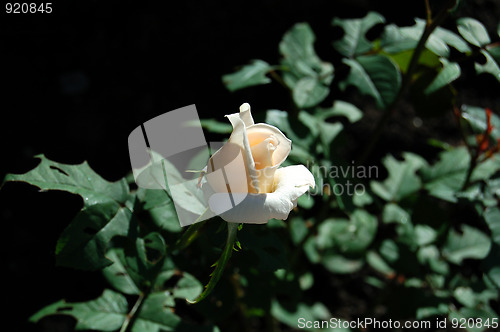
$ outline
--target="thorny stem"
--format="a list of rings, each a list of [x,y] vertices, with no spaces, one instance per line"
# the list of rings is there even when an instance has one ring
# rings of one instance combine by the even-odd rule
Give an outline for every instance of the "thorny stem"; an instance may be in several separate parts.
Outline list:
[[[420,57],[425,48],[425,45],[432,32],[445,20],[449,13],[449,9],[456,3],[456,0],[449,0],[445,7],[441,11],[434,19],[427,20],[427,23],[415,49],[413,53],[407,70],[402,79],[401,87],[399,90],[397,95],[392,103],[391,103],[377,123],[374,130],[371,138],[358,160],[358,164],[364,164],[378,141],[383,131],[385,125],[394,112],[396,107],[405,95],[410,86],[411,80],[414,72],[417,67]],[[428,1],[426,0],[427,13],[429,14],[430,8],[428,5]]]

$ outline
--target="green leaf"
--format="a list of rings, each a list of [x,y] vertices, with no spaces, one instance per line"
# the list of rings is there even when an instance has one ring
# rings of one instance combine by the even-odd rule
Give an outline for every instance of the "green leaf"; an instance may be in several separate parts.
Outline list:
[[[297,81],[292,91],[293,98],[295,102],[299,108],[309,108],[317,105],[323,101],[328,95],[330,90],[327,86],[323,85],[317,78],[311,77],[305,77]]]
[[[401,75],[395,63],[388,57],[381,55],[374,55],[370,56],[360,56],[355,59],[343,59],[342,61],[350,67],[350,71],[345,81],[339,83],[340,88],[345,89],[349,84],[357,87],[362,94],[368,95],[374,98],[379,108],[386,109],[395,99],[401,86]]]
[[[473,290],[469,287],[465,287],[461,286],[463,287],[458,287],[454,290],[453,294],[456,300],[463,305],[467,307],[475,307],[477,303],[477,299],[475,294]]]
[[[155,289],[159,291],[163,291],[167,290],[171,294],[173,298],[186,299],[184,300],[192,301],[196,298],[201,294],[203,290],[203,286],[195,277],[190,274],[186,272],[181,272],[177,270],[165,270],[160,273],[156,279],[154,285]],[[180,277],[177,282],[172,286],[166,289],[165,285],[168,284],[177,277]]]
[[[171,198],[166,191],[157,189],[150,189],[138,188],[137,194],[139,201],[143,204],[142,208],[149,213],[154,224],[162,229],[170,232],[177,233],[181,231],[181,227],[177,215],[176,210]]]
[[[377,271],[385,275],[389,275],[394,273],[395,272],[393,268],[391,268],[388,264],[379,254],[374,251],[370,250],[367,254],[367,261],[370,266]]]
[[[130,235],[137,231],[138,223],[131,211],[127,208],[121,207],[112,202],[108,202],[100,204],[89,206],[80,211],[74,219],[61,235],[57,243],[56,250],[56,264],[63,266],[87,270],[93,270],[100,269],[111,264],[111,261],[105,257],[109,241],[116,236],[125,236]]]
[[[216,327],[208,325],[204,326],[198,325],[184,321],[177,315],[173,311],[171,307],[172,303],[172,295],[168,292],[163,291],[159,292],[153,292],[146,297],[137,314],[137,318],[133,321],[132,332],[142,332],[146,331],[151,332],[176,331],[189,331],[212,332],[220,332],[220,330]]]
[[[107,252],[106,257],[114,263],[103,269],[103,274],[107,281],[117,290],[125,294],[134,295],[139,295],[140,291],[133,279],[130,275],[128,269],[124,260],[120,255],[119,250],[112,248]]]
[[[79,303],[69,303],[63,300],[50,305],[44,308],[30,317],[30,322],[37,322],[44,317],[51,315],[68,315],[74,317],[77,321],[75,329],[80,330],[114,331],[120,328],[125,320],[128,309],[127,299],[122,295],[110,290],[104,290],[103,294],[98,299],[87,302]]]
[[[171,298],[169,292],[160,292],[151,294],[146,298],[132,327],[132,332],[136,332],[149,331],[154,332],[173,331],[180,327],[182,324],[181,318],[174,314],[170,309]]]
[[[499,65],[487,50],[481,50],[481,53],[485,56],[486,60],[487,61],[483,64],[475,63],[475,69],[478,74],[485,73],[487,73],[493,75],[499,82],[500,80],[500,69]]]
[[[129,194],[129,186],[124,178],[116,182],[108,182],[92,170],[86,162],[76,165],[72,165],[59,163],[49,160],[43,155],[38,155],[34,157],[40,159],[40,163],[32,170],[24,174],[7,174],[3,183],[10,181],[19,181],[28,183],[37,187],[43,190],[60,190],[80,195],[83,199],[85,206],[89,206],[102,203],[113,202],[123,204],[127,201]]]
[[[439,117],[449,113],[453,108],[456,92],[454,88],[449,84],[441,86],[441,88],[430,93],[426,93],[426,89],[431,85],[436,78],[436,68],[440,65],[430,68],[420,67],[418,74],[414,77],[409,89],[409,94],[408,99],[413,106],[418,116],[425,118]]]
[[[293,241],[294,245],[299,243],[304,239],[308,232],[308,228],[305,220],[300,216],[294,216],[289,222],[289,224],[290,236]]]
[[[432,271],[446,276],[449,272],[449,267],[448,262],[444,261],[438,248],[434,245],[424,246],[419,248],[417,253],[417,257],[419,261],[422,265],[426,264],[430,267]]]
[[[449,311],[447,303],[440,303],[435,307],[421,307],[417,309],[416,313],[416,317],[419,321],[420,320],[430,317],[440,317],[446,315]]]
[[[402,73],[406,73],[408,69],[413,53],[413,50],[405,50],[407,51],[402,51],[398,53],[392,53],[394,54],[389,53],[387,54],[397,65]],[[420,55],[418,62],[418,65],[423,67],[434,68],[438,67],[440,64],[440,60],[439,62],[440,57],[435,54],[427,49],[424,49]]]
[[[412,27],[405,27],[401,28],[394,24],[387,24],[384,28],[381,38],[380,44],[382,49],[386,52],[390,54],[399,53],[410,50],[413,50],[416,46],[423,30],[423,28],[416,25]]]
[[[364,210],[358,209],[352,213],[349,220],[341,219],[328,219],[319,226],[318,233],[316,240],[318,248],[325,249],[335,246],[343,253],[359,253],[366,249],[372,242],[375,236],[377,229],[377,219],[375,217]]]
[[[280,304],[277,300],[273,300],[271,304],[271,312],[272,316],[282,323],[294,328],[300,327],[300,329],[315,331],[321,330],[320,328],[312,326],[309,328],[302,327],[299,325],[301,320],[305,322],[311,322],[324,320],[328,320],[332,317],[328,310],[323,304],[318,302],[311,305],[308,305],[304,303],[299,303],[295,306],[285,306]]]
[[[292,89],[299,80],[304,77],[313,77],[323,84],[327,85],[332,82],[334,69],[331,63],[322,61],[317,55],[314,49],[315,36],[310,26],[306,23],[297,23],[288,31],[284,35],[279,45],[280,52],[283,57],[282,64],[284,72],[283,77],[288,86]]]
[[[488,279],[493,286],[492,287],[500,291],[500,267],[498,263],[500,260],[500,245],[493,243],[492,247],[488,256],[481,262],[481,266],[485,274],[485,278]]]
[[[460,147],[452,150],[440,152],[439,161],[432,166],[424,167],[421,170],[422,179],[424,182],[424,187],[428,190],[431,195],[453,203],[457,201],[456,194],[462,187],[466,178],[467,171],[469,167],[470,156],[466,148]]]
[[[175,203],[180,208],[193,213],[199,217],[203,216],[207,211],[207,204],[202,191],[197,187],[198,182],[196,178],[187,181],[183,176],[180,171],[175,165],[165,158],[162,158],[150,168],[150,177],[163,180],[163,183],[168,183],[166,190],[169,195]],[[205,155],[208,161],[208,151],[204,151]],[[176,184],[173,187],[172,184]]]
[[[385,223],[396,223],[396,230],[399,236],[398,241],[406,244],[412,248],[416,248],[417,244],[414,232],[414,228],[411,219],[410,213],[402,208],[398,205],[394,203],[389,203],[384,206],[382,213],[382,221]]]
[[[414,26],[404,27],[399,27],[393,24],[386,26],[381,38],[381,46],[384,51],[388,53],[398,53],[403,51],[414,50],[424,31],[426,24],[425,20],[417,18],[416,17]],[[470,48],[466,42],[456,34],[451,31],[441,27],[437,27],[429,37],[425,45],[426,48],[435,54],[442,57],[449,57],[449,46],[453,47],[462,53],[470,52]]]
[[[482,23],[475,19],[466,17],[458,19],[457,24],[457,28],[459,32],[465,40],[478,47],[482,47],[492,42],[486,29]]]
[[[369,12],[365,17],[357,19],[344,19],[334,18],[331,25],[343,27],[344,34],[341,40],[335,41],[333,44],[336,50],[337,50],[343,55],[347,57],[351,57],[365,53],[373,49],[373,43],[366,39],[366,34],[374,25],[385,23],[384,17],[375,12]]]
[[[421,186],[421,181],[415,172],[427,164],[420,156],[407,152],[403,154],[404,160],[400,161],[396,160],[393,156],[389,155],[384,158],[383,162],[389,174],[388,178],[382,182],[373,181],[370,183],[371,187],[375,194],[387,201],[399,201],[419,190]]]
[[[323,265],[329,272],[337,274],[351,274],[358,271],[363,267],[364,263],[363,259],[349,258],[339,254],[328,253],[322,257],[321,262]]]
[[[461,76],[461,71],[460,66],[454,62],[450,62],[445,58],[441,58],[440,60],[443,66],[442,70],[439,73],[434,79],[430,85],[425,89],[425,94],[430,94],[449,84]]]
[[[462,53],[467,53],[471,52],[471,48],[469,46],[460,36],[453,32],[449,30],[442,27],[437,27],[432,34],[430,38],[434,39],[435,38],[446,44],[446,45],[454,48],[458,51]]]
[[[416,224],[414,228],[415,242],[420,246],[424,246],[434,242],[437,236],[437,232],[431,227],[427,225]]]
[[[492,241],[500,245],[500,208],[496,207],[490,207],[485,210],[483,215],[484,219],[488,225],[492,235]]]
[[[266,84],[271,82],[271,79],[266,76],[267,73],[274,69],[267,62],[260,60],[254,60],[249,64],[244,66],[240,69],[234,73],[225,75],[221,78],[229,91],[234,91],[251,86],[258,85]]]
[[[483,259],[488,255],[491,245],[489,237],[479,230],[467,225],[462,225],[462,234],[461,234],[451,228],[442,252],[444,257],[449,261],[456,264],[460,264],[465,259]]]
[[[344,127],[343,127],[342,123],[337,122],[335,123],[331,123],[322,121],[318,121],[319,131],[319,136],[322,144],[324,148],[324,151],[327,157],[330,156],[329,148],[334,140],[342,131]]]
[[[483,324],[488,321],[491,327],[498,324],[492,324],[493,320],[491,319],[498,318],[496,314],[491,309],[489,310],[485,308],[470,308],[464,307],[457,311],[456,309],[450,312],[448,318],[449,321],[455,320],[459,325],[463,322],[465,322],[466,332],[477,332],[486,331],[484,326],[479,327],[478,325],[472,323],[473,321],[476,322],[476,319],[480,319]],[[498,323],[496,319],[495,320]]]
[[[490,44],[485,48],[487,52],[491,55],[498,65],[500,62],[500,45],[498,44]]]
[[[461,115],[464,120],[469,124],[474,134],[480,134],[485,132],[487,128],[487,121],[485,108],[468,105],[463,105],[461,108]],[[492,113],[490,119],[492,127],[491,135],[495,140],[500,139],[500,118],[496,114]]]
[[[321,107],[316,108],[316,113],[315,115],[321,119],[325,120],[334,117],[342,116],[347,118],[351,124],[352,123],[356,122],[362,118],[363,112],[353,104],[340,100],[335,100],[332,107],[324,108],[319,108]]]

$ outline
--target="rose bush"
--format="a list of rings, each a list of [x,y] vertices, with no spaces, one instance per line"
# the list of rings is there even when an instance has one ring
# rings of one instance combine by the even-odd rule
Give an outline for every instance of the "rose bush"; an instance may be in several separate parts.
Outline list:
[[[315,187],[314,177],[304,165],[297,165],[280,167],[288,156],[291,150],[291,141],[277,128],[271,125],[263,123],[254,123],[249,104],[245,103],[240,106],[240,112],[227,115],[233,130],[228,142],[211,157],[207,166],[206,181],[203,186],[211,210],[228,222],[262,224],[273,218],[285,220],[297,203],[297,199],[311,187]]]

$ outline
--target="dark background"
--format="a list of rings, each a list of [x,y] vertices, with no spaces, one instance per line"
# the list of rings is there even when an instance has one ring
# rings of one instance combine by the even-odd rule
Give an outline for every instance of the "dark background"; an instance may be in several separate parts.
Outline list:
[[[317,52],[322,59],[335,62],[331,41],[341,35],[330,24],[332,17],[362,17],[370,10],[380,12],[389,22],[411,25],[415,16],[424,17],[424,1],[367,1],[359,0],[323,1],[186,1],[168,5],[145,1],[54,1],[52,14],[5,14],[3,6],[0,18],[0,79],[3,83],[0,96],[2,161],[0,165],[0,179],[7,173],[24,173],[38,164],[32,156],[43,153],[50,159],[65,163],[80,163],[87,160],[92,168],[108,180],[118,180],[130,171],[127,141],[128,134],[140,124],[156,116],[183,106],[195,104],[201,117],[220,118],[225,114],[237,112],[240,104],[249,101],[255,113],[273,108],[284,109],[287,97],[283,89],[276,84],[231,93],[222,85],[221,76],[256,57],[275,65],[279,59],[278,45],[283,34],[295,23],[307,20],[317,37]],[[14,331],[42,330],[43,324],[35,326],[26,323],[27,318],[43,306],[63,298],[78,301],[97,297],[102,291],[100,274],[57,268],[54,263],[54,249],[58,236],[81,207],[81,198],[66,193],[56,192],[39,193],[36,188],[20,183],[8,183],[0,191],[0,217],[2,221],[3,301],[8,307],[3,316],[14,325]],[[500,7],[494,0],[469,1],[460,14],[480,19],[491,31],[495,32]],[[487,83],[482,92],[468,95],[477,102],[483,101],[481,93],[492,95]],[[440,130],[435,121],[432,130]],[[441,1],[430,1],[438,7]]]

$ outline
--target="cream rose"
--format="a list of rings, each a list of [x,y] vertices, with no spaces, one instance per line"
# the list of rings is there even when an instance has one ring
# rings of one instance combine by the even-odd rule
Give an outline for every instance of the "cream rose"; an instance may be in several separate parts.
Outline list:
[[[240,112],[228,115],[233,131],[227,143],[210,157],[206,170],[206,180],[202,187],[207,197],[210,210],[229,222],[262,224],[273,218],[285,220],[292,209],[296,206],[298,198],[315,185],[314,178],[310,171],[303,165],[280,167],[290,153],[291,147],[291,141],[276,127],[263,123],[254,123],[249,104],[240,105]]]

